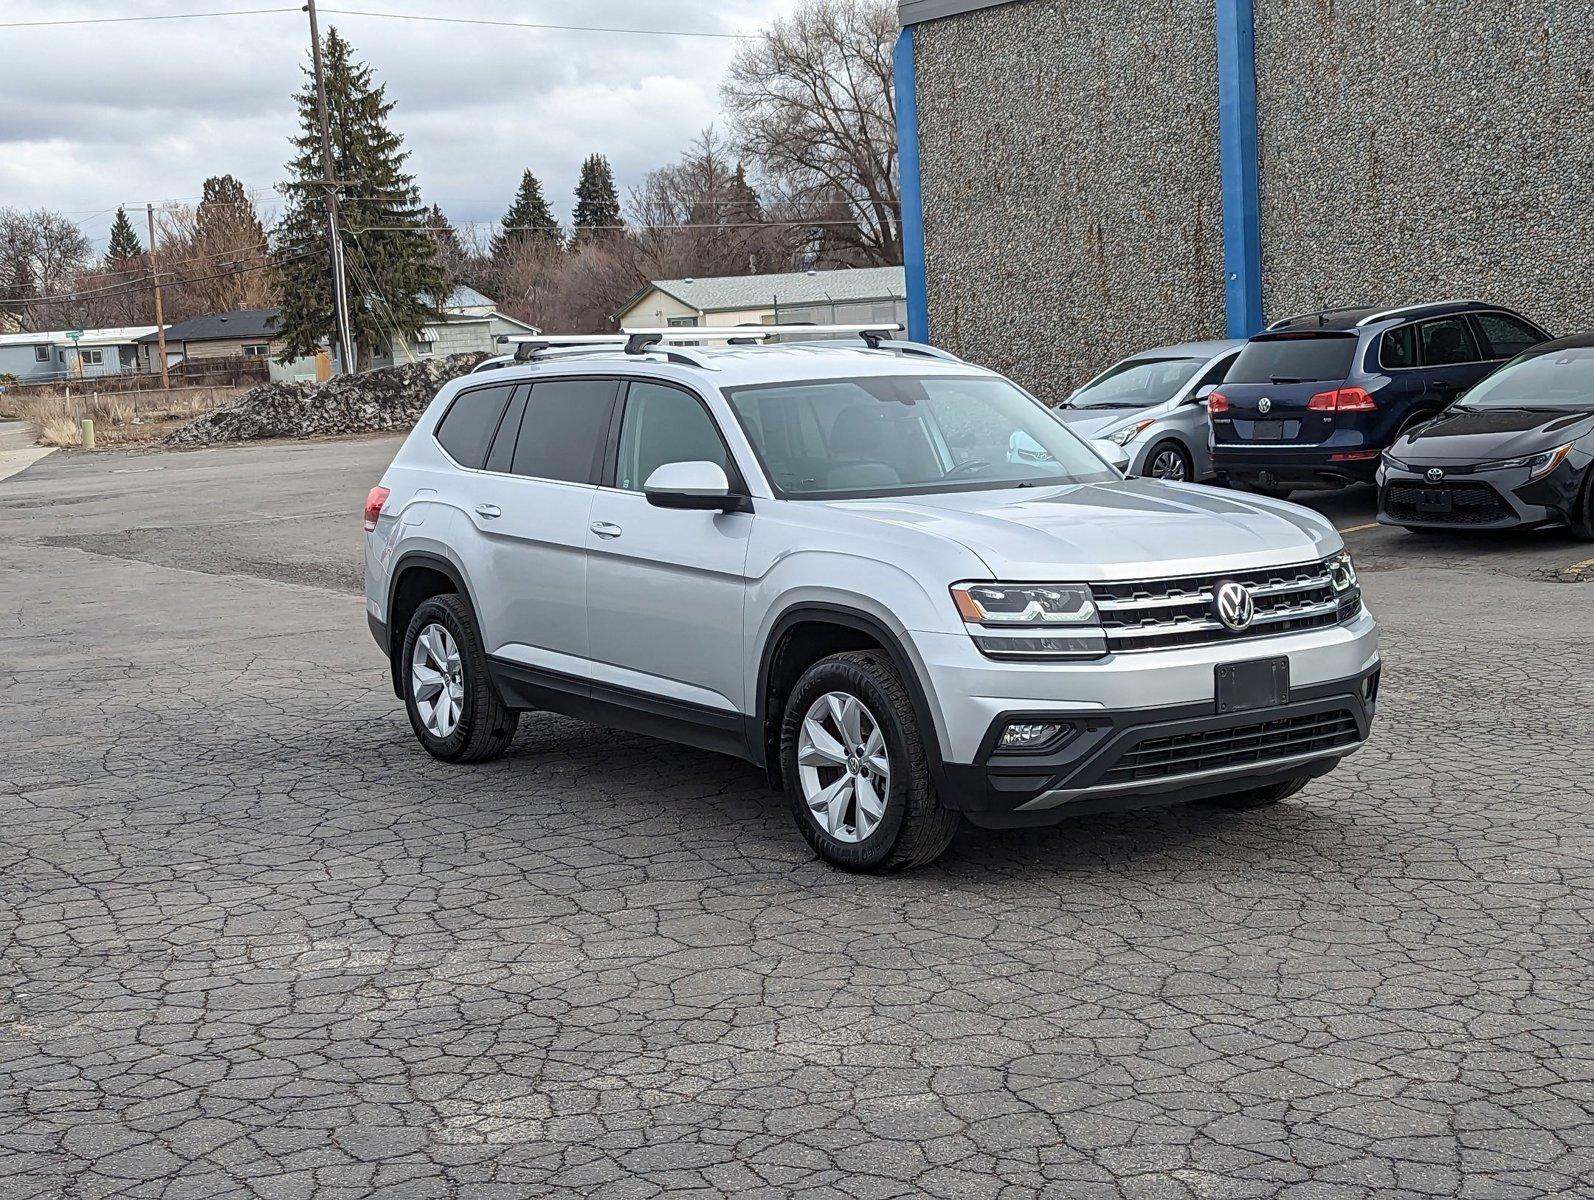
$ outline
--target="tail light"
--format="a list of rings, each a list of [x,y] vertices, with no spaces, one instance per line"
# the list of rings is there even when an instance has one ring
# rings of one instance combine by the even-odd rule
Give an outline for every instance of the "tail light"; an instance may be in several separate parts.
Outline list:
[[[1209,414],[1223,413],[1229,410],[1229,400],[1220,392],[1213,391],[1207,398],[1207,405]]]
[[[364,508],[363,521],[365,531],[370,532],[375,530],[377,520],[390,494],[390,490],[379,485],[372,488],[368,494]]]
[[[1351,412],[1375,411],[1377,405],[1370,393],[1359,387],[1342,387],[1313,395],[1307,403],[1307,408],[1312,411]]]

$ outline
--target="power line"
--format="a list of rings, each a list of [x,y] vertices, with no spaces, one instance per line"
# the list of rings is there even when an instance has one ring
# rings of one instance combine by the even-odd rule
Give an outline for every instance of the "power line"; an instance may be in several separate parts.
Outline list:
[[[47,295],[21,296],[0,296],[0,303],[11,304],[29,303],[41,305],[72,303],[86,298],[117,294],[137,290],[147,290],[150,286],[150,279],[146,276],[101,288]],[[165,287],[182,286],[271,269],[274,263],[268,258],[259,262],[205,275],[171,278],[162,281]],[[280,262],[296,261],[313,256],[314,252],[307,251],[281,258]]]
[[[714,31],[578,25],[546,22],[525,22],[476,18],[451,17],[376,11],[329,8],[321,11],[337,15],[408,21],[524,29],[538,31],[607,33],[612,34],[673,37],[697,37],[733,40],[745,40],[755,35]],[[0,22],[0,28],[30,28],[147,22],[295,13],[303,11],[301,7],[273,7],[268,8],[107,17],[62,18],[45,20]]]

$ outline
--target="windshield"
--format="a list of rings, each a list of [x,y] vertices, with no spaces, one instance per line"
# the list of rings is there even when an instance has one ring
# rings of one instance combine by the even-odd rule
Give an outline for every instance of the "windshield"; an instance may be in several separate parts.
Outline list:
[[[1110,481],[1120,477],[1039,402],[999,378],[882,376],[738,387],[725,392],[771,483],[782,496],[801,498],[853,498],[954,490]]]
[[[1283,336],[1253,339],[1243,348],[1224,381],[1229,385],[1261,385],[1344,380],[1349,373],[1358,340],[1355,335],[1329,335],[1313,334]]]
[[[1067,403],[1073,408],[1143,408],[1172,399],[1198,372],[1206,360],[1191,358],[1143,358],[1120,362],[1078,391]]]
[[[1594,347],[1571,347],[1545,352],[1530,352],[1508,364],[1469,391],[1457,407],[1468,409],[1523,407],[1557,407],[1594,409]]]

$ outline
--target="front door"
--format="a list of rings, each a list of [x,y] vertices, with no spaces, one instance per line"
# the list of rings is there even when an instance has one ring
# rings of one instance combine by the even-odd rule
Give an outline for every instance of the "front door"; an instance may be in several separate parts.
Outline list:
[[[670,462],[711,461],[724,467],[734,486],[741,486],[739,474],[702,399],[683,388],[649,381],[632,381],[622,402],[616,453],[591,509],[587,591],[594,683],[721,713],[753,711],[744,693],[743,613],[748,542],[753,514],[665,509],[649,505],[641,487],[655,468]]]

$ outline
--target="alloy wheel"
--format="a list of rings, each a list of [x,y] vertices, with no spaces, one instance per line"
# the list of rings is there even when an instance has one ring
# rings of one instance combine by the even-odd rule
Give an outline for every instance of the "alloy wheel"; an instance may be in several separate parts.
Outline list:
[[[881,728],[869,709],[855,697],[845,692],[828,692],[815,699],[802,720],[797,739],[797,759],[800,787],[809,812],[818,825],[837,841],[856,844],[870,836],[883,818],[890,785],[890,760]]]
[[[1187,477],[1187,469],[1183,455],[1177,450],[1170,447],[1160,451],[1151,462],[1149,474],[1154,478],[1172,481],[1185,481]]]
[[[464,670],[458,646],[448,630],[441,624],[433,623],[425,626],[415,640],[411,660],[412,695],[422,724],[429,733],[440,739],[448,738],[457,727],[463,710]]]

